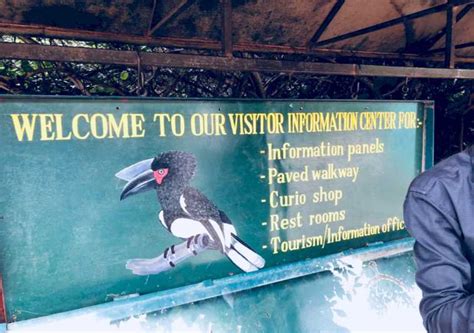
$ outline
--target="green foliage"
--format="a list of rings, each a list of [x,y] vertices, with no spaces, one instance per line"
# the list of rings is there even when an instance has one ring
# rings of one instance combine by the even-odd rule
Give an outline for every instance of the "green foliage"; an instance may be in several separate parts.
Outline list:
[[[122,81],[126,81],[129,77],[129,73],[127,71],[123,71],[120,73],[120,77]]]
[[[474,80],[456,80],[414,79],[406,80],[402,78],[332,76],[315,75],[267,73],[222,72],[197,69],[141,68],[140,75],[137,68],[111,65],[64,63],[37,61],[0,60],[0,94],[51,95],[78,95],[168,97],[186,98],[193,97],[216,98],[280,98],[303,99],[385,99],[408,100],[434,100],[436,107],[436,124],[443,129],[437,131],[436,141],[442,143],[435,147],[443,151],[436,152],[436,156],[445,156],[460,149],[460,118],[466,119],[466,129],[462,129],[467,142],[474,142],[474,120],[467,111],[474,109],[471,102],[474,98]],[[178,53],[183,50],[144,46],[139,47],[114,43],[104,43],[69,41],[41,38],[16,38],[4,36],[3,41],[75,46],[105,49],[126,50],[145,52],[169,52]],[[287,55],[257,55],[245,54],[244,57],[252,57],[299,61],[320,61],[322,59]],[[363,63],[394,66],[407,64],[393,60],[366,59]],[[416,66],[432,66],[433,64],[416,63]],[[346,59],[347,62],[360,61],[355,59]]]

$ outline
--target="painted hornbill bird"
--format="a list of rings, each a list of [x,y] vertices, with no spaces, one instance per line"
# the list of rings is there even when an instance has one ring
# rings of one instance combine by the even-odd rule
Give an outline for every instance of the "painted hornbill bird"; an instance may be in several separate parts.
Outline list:
[[[188,247],[198,235],[202,236],[207,235],[210,239],[209,248],[217,250],[224,254],[237,266],[246,273],[262,268],[265,264],[265,260],[240,239],[232,223],[223,211],[219,210],[213,202],[196,189],[190,186],[190,182],[195,173],[197,163],[195,157],[190,153],[179,151],[171,151],[162,153],[156,157],[139,162],[122,170],[115,175],[128,182],[121,193],[121,200],[136,194],[155,189],[162,209],[159,213],[159,219],[163,226],[176,237],[187,240]],[[166,259],[168,253],[173,251],[173,247],[165,249],[164,258]],[[175,265],[169,262],[171,266]]]

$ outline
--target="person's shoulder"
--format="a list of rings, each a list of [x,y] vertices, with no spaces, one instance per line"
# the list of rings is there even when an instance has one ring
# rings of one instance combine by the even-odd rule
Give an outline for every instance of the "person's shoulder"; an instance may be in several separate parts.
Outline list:
[[[471,157],[468,148],[445,159],[436,164],[433,168],[427,170],[416,177],[411,183],[409,187],[409,192],[415,192],[426,195],[435,192],[439,192],[440,189],[447,190],[451,188],[461,188],[463,183],[467,184],[470,180],[472,171]]]

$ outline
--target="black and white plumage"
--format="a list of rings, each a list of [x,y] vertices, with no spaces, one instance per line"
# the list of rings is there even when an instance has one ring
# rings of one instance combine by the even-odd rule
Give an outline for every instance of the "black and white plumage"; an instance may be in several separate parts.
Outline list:
[[[116,174],[117,177],[127,181],[121,195],[121,200],[133,195],[155,189],[162,209],[159,213],[159,219],[162,225],[176,237],[188,240],[188,246],[197,235],[207,235],[211,240],[209,248],[218,250],[224,254],[237,266],[243,271],[248,272],[254,271],[264,267],[265,260],[240,239],[231,221],[224,212],[218,209],[216,205],[198,190],[190,186],[190,182],[195,173],[197,165],[196,159],[192,154],[180,151],[171,151],[162,153],[154,158],[142,161],[124,169]],[[166,249],[164,257],[165,257],[169,249]],[[171,261],[170,265],[175,266]]]

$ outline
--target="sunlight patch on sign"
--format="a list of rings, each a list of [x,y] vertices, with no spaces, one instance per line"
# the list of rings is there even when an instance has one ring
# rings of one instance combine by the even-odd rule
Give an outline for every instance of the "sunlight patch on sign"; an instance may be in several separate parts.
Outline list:
[[[332,297],[327,297],[327,301],[331,304],[331,311],[334,323],[352,332],[363,330],[369,328],[375,331],[385,331],[389,326],[391,331],[408,331],[425,332],[418,309],[418,305],[421,299],[421,290],[414,285],[410,285],[394,276],[380,272],[375,261],[365,263],[355,257],[348,257],[338,261],[337,268],[330,269],[337,283]]]

